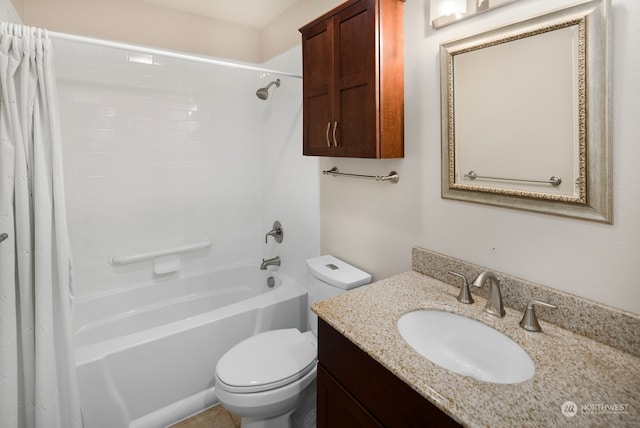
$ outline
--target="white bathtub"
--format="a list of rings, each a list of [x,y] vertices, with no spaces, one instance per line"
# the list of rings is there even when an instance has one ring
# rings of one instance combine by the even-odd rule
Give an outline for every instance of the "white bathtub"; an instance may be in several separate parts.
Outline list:
[[[156,282],[108,294],[74,299],[75,354],[79,380],[83,416],[86,428],[164,427],[217,403],[214,385],[216,363],[223,353],[240,341],[259,332],[279,328],[293,327],[303,329],[306,324],[306,290],[282,274],[259,270],[255,263],[215,271],[205,275]],[[266,281],[270,275],[275,278],[275,287],[269,288]]]

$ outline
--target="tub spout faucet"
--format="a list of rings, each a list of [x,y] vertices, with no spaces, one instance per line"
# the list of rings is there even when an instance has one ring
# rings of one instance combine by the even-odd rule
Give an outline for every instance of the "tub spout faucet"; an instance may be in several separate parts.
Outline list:
[[[500,281],[494,273],[489,271],[484,271],[477,277],[473,283],[474,286],[481,288],[485,281],[489,280],[490,284],[490,289],[486,305],[484,311],[493,315],[500,317],[504,317],[505,313],[500,288]]]
[[[279,266],[281,265],[281,261],[279,256],[276,256],[276,257],[268,259],[262,259],[262,264],[261,262],[260,270],[267,270],[268,265],[269,266]]]

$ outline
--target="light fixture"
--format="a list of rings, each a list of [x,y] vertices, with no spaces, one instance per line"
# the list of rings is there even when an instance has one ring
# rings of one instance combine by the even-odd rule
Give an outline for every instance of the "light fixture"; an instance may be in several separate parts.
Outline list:
[[[435,29],[448,25],[501,6],[518,1],[519,0],[430,0],[430,18],[432,27]]]
[[[430,5],[430,15],[432,21],[436,19],[444,16],[457,15],[461,15],[466,13],[467,7],[467,0],[431,0]]]

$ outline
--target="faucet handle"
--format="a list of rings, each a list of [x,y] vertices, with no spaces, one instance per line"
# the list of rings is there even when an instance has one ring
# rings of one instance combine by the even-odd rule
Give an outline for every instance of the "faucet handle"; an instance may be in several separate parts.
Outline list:
[[[268,232],[265,236],[265,245],[268,241],[268,236],[273,236],[275,240],[277,243],[281,243],[283,240],[283,233],[284,235],[283,229],[280,222],[279,221],[275,221],[272,227],[272,230]]]
[[[531,300],[528,304],[524,312],[523,317],[519,324],[523,329],[533,332],[538,332],[542,331],[537,319],[535,312],[534,305],[538,305],[556,309],[557,306],[549,303],[536,300]]]
[[[466,304],[470,304],[474,303],[469,287],[467,279],[464,275],[452,271],[448,271],[449,274],[462,278],[463,282],[461,286],[459,295],[457,296],[457,300],[462,303]]]

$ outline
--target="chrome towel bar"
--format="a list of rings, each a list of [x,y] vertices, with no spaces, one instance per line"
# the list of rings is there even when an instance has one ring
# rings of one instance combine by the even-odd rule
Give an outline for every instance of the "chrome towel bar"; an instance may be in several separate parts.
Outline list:
[[[369,179],[379,181],[387,181],[393,183],[397,183],[399,180],[399,175],[396,171],[392,171],[388,174],[390,175],[382,176],[365,175],[357,174],[345,173],[339,172],[338,167],[334,167],[329,170],[325,170],[321,173],[325,174],[323,175],[341,176],[358,178]]]
[[[153,259],[164,256],[181,254],[184,253],[207,249],[212,245],[212,239],[207,239],[207,240],[188,245],[152,252],[143,253],[131,256],[126,256],[114,255],[109,257],[108,260],[111,265],[121,265],[135,263]]]
[[[525,182],[532,183],[536,183],[551,184],[552,186],[556,186],[560,185],[562,181],[560,177],[554,176],[551,177],[547,180],[539,180],[523,179],[505,178],[486,176],[479,175],[472,170],[468,172],[470,173],[464,175],[464,177],[467,177],[473,180],[477,178],[482,178],[487,179],[509,181]]]

